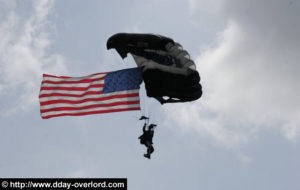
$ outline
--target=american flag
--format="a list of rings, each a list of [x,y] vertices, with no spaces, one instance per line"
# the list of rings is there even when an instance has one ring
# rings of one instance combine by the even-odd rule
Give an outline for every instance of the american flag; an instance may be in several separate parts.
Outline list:
[[[45,74],[44,73],[39,96],[41,117],[44,119],[60,116],[79,116],[91,114],[95,114],[125,111],[136,110],[140,110],[139,89],[142,82],[142,72],[140,68],[133,68],[131,69],[126,69],[112,72],[92,74],[84,77],[78,77],[56,76]]]

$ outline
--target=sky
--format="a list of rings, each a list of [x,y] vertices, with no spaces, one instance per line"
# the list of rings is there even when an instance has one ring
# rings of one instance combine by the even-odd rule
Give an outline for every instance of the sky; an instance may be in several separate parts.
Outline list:
[[[300,0],[217,0],[213,1],[195,0],[130,0],[124,1],[84,0],[0,0],[0,151],[0,177],[70,177],[127,178],[129,190],[201,189],[210,190],[265,190],[300,189],[300,74],[300,35]],[[124,112],[77,117],[62,117],[44,120],[40,116],[38,95],[43,73],[58,75],[83,76],[97,72],[103,72],[135,67],[135,63],[131,57],[122,60],[115,50],[106,50],[106,40],[112,35],[119,32],[156,33],[170,37],[181,44],[190,54],[197,66],[203,88],[203,96],[197,101],[181,104],[171,104],[162,106],[154,100],[146,97],[143,85],[140,91],[142,111]],[[154,138],[155,151],[150,160],[144,158],[145,148],[139,144],[138,137],[142,132],[142,122],[137,120],[142,114],[146,114],[158,125]]]

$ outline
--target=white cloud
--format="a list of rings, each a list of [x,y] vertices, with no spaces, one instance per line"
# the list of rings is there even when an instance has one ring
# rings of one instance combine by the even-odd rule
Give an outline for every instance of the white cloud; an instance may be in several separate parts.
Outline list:
[[[192,16],[195,12],[196,10],[196,2],[197,4],[196,0],[188,0],[188,6],[189,12]]]
[[[252,158],[244,154],[240,154],[239,156],[238,154],[238,159],[243,167],[248,167],[252,162]]]
[[[53,1],[49,0],[44,0],[40,1],[32,1],[29,7],[22,6],[22,3],[15,1],[9,1],[12,3],[7,3],[7,1],[0,1],[4,17],[0,24],[0,33],[1,37],[0,46],[0,95],[3,102],[1,106],[0,114],[3,115],[11,114],[21,110],[27,110],[31,105],[38,104],[38,99],[37,99],[42,73],[47,72],[63,73],[67,71],[64,65],[65,59],[64,57],[58,54],[49,54],[48,49],[53,41],[50,39],[51,31],[50,23],[46,20],[53,5]],[[28,15],[22,14],[22,10],[29,8],[33,10],[25,10],[32,13]]]
[[[280,1],[254,1],[246,0],[241,2],[237,1],[224,2],[221,16],[227,17],[228,25],[218,36],[219,42],[217,46],[211,47],[196,58],[197,67],[201,75],[204,94],[198,102],[167,107],[168,113],[172,113],[170,119],[186,129],[192,129],[196,131],[203,137],[209,138],[223,146],[234,147],[253,139],[262,131],[269,131],[280,133],[290,141],[296,141],[300,134],[300,79],[299,72],[300,68],[299,61],[300,41],[299,37],[300,27],[297,17],[299,10],[299,5],[293,7]]]

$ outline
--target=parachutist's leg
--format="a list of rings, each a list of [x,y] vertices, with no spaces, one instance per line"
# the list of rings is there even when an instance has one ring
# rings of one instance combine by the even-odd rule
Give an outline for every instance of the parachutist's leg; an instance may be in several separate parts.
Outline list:
[[[147,148],[147,151],[145,155],[144,153],[144,157],[148,158],[149,159],[150,159],[149,146],[148,146],[145,144]]]
[[[145,144],[145,145],[147,148],[147,152],[148,153],[144,154],[144,158],[145,157],[149,159],[151,158],[151,154],[154,150],[153,146],[152,146],[151,142],[147,141]]]
[[[151,157],[151,155],[154,151],[154,149],[152,145],[151,145],[147,147],[147,154],[144,154],[144,156],[150,159]]]
[[[152,154],[154,151],[154,147],[151,145],[150,145],[147,150],[147,154]]]

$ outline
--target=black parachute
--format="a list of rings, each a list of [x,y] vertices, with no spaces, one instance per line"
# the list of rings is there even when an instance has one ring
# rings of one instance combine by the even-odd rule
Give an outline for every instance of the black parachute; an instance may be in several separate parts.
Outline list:
[[[168,103],[193,101],[199,99],[202,94],[202,88],[200,84],[200,76],[196,69],[196,66],[193,60],[191,60],[187,51],[183,49],[181,45],[170,38],[159,35],[149,34],[118,33],[110,37],[107,42],[107,49],[115,48],[123,59],[130,53],[138,66],[143,68],[143,78],[145,85],[147,96],[156,98],[161,104]]]

